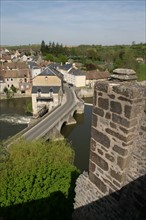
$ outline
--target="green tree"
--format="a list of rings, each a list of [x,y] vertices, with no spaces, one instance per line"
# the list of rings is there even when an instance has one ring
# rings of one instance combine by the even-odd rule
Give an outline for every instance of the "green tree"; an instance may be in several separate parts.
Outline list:
[[[3,91],[5,92],[7,98],[9,99],[13,97],[14,96],[14,92],[6,87],[5,87]]]
[[[13,85],[11,85],[11,89],[13,93],[16,93],[17,92],[17,88]]]
[[[19,140],[19,142],[12,144],[9,148],[9,157],[7,161],[3,162],[3,168],[0,172],[0,209],[1,217],[5,219],[51,219],[55,215],[54,219],[58,219],[66,220],[71,219],[71,214],[73,210],[73,202],[75,182],[76,179],[79,174],[78,170],[74,167],[73,163],[74,159],[74,153],[69,144],[65,141],[51,141],[47,143],[42,140],[27,142],[23,140]]]
[[[59,62],[65,64],[67,61],[67,57],[66,56],[61,54],[60,56],[59,54],[58,60]]]
[[[41,49],[40,49],[43,55],[46,54],[46,45],[44,40],[42,40],[41,45]]]
[[[54,61],[54,56],[52,54],[48,54],[45,56],[45,60],[50,61]]]

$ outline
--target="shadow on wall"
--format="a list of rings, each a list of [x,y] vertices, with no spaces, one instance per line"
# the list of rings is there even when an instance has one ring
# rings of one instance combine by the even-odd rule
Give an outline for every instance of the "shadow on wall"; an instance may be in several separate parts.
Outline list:
[[[73,200],[75,195],[74,191],[76,178],[77,178],[78,174],[77,172],[72,172],[72,179],[67,198],[65,196],[61,191],[57,191],[50,194],[51,195],[47,198],[43,198],[38,200],[35,200],[17,205],[13,205],[8,207],[0,207],[0,220],[70,220],[72,219],[73,205]]]
[[[87,205],[76,209],[73,214],[73,219],[76,220],[146,220],[146,175],[144,175],[126,185],[122,189],[102,198]]]

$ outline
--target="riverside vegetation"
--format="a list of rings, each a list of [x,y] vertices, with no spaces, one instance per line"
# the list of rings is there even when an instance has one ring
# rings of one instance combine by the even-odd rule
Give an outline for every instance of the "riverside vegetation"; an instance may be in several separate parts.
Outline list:
[[[1,143],[0,160],[0,219],[10,220],[13,219],[17,220],[24,219],[26,220],[31,219],[35,220],[38,219],[52,219],[67,220],[71,219],[71,215],[73,210],[73,204],[75,181],[79,174],[79,172],[73,164],[74,158],[74,152],[66,141],[52,141],[46,142],[42,140],[28,142],[21,140],[18,142],[11,145],[7,152]]]

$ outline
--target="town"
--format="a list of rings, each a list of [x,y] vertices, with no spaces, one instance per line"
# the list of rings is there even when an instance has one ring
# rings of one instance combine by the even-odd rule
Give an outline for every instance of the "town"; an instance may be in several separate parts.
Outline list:
[[[0,220],[127,220],[146,220],[146,41],[145,25],[146,9],[145,0],[131,0],[77,1],[69,0],[61,1],[5,0],[1,0],[0,48]]]

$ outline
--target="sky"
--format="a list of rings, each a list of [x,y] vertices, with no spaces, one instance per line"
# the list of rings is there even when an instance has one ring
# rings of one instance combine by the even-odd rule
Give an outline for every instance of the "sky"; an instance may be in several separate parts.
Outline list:
[[[0,45],[17,45],[40,44],[44,40],[46,44],[53,42],[69,46],[76,46],[82,44],[109,45],[126,44],[130,44],[134,41],[137,43],[146,42],[146,0],[89,0],[91,1],[83,0],[64,0],[66,1],[58,0],[34,0],[36,1],[28,0],[0,0],[1,7],[0,8]]]

